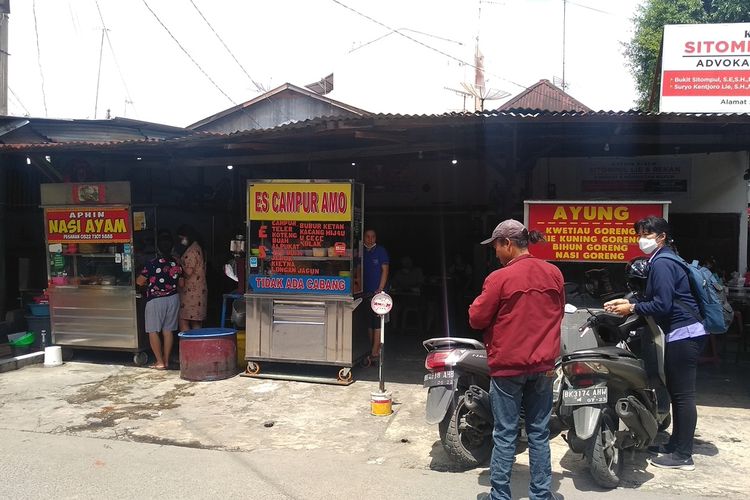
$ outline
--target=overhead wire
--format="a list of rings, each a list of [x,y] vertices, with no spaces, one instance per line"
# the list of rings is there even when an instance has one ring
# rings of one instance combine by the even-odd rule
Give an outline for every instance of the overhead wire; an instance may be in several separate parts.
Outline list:
[[[38,27],[36,12],[36,0],[32,0],[32,9],[36,42],[37,52],[37,59],[41,80],[41,88],[43,100],[43,104],[45,113],[45,117],[47,117],[48,113],[46,97],[45,86],[44,74],[42,66]]]
[[[214,86],[218,90],[236,107],[239,106],[239,111],[248,117],[260,128],[263,128],[257,120],[253,116],[246,112],[242,106],[237,104],[208,74],[176,38],[151,8],[148,4],[146,0],[142,0],[144,4],[158,22],[170,36],[185,54]]]
[[[68,0],[68,9],[70,14],[71,20],[75,34],[78,35],[78,33],[79,23],[76,15],[73,10],[70,0]]]
[[[28,109],[9,85],[8,89],[10,93],[20,105],[22,107],[26,114],[26,116],[30,116],[30,113]]]
[[[442,50],[429,45],[415,38],[405,34],[347,5],[338,0],[330,0],[333,2],[348,10],[349,10],[360,16],[405,38],[432,51],[440,54],[459,63],[475,69],[481,69],[475,65],[459,58]],[[493,76],[517,86],[525,89],[527,86],[516,82],[496,74],[485,71]]]
[[[576,6],[596,12],[600,13],[617,17],[622,17],[617,14],[592,7],[572,1],[573,0],[566,0],[568,4],[569,3]]]
[[[470,63],[437,48],[431,46],[423,42],[394,29],[382,22],[349,6],[338,0],[330,0],[342,7],[353,12],[359,16],[364,18],[401,36],[428,49],[476,70],[479,69],[485,73],[522,88],[528,90],[531,86],[524,85],[509,79],[488,71],[483,68],[479,68],[474,64]],[[549,95],[545,95],[546,98],[563,103],[563,100],[555,96]],[[482,2],[485,3],[494,3],[492,2]]]
[[[191,3],[200,16],[206,24],[211,30],[237,64],[257,90],[261,92],[266,92],[267,90],[261,85],[252,78],[244,67],[230,49],[199,8],[198,7],[193,0],[190,0]]]
[[[116,67],[125,91],[127,102],[132,106],[136,116],[138,115],[134,102],[131,96],[121,68],[118,61],[109,35],[109,31],[103,18],[103,15],[100,8],[98,0],[95,0],[96,7],[98,12],[110,51],[112,55],[115,66]]]
[[[212,84],[223,95],[231,102],[236,105],[233,99],[218,85],[202,67],[191,55],[161,20],[148,4],[146,0],[142,0],[147,9],[148,9],[157,21],[184,53]]]

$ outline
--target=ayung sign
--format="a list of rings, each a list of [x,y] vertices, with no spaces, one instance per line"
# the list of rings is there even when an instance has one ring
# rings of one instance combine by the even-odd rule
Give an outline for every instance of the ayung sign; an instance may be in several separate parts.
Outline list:
[[[534,245],[532,252],[536,257],[552,261],[606,262],[624,262],[643,255],[638,246],[638,238],[633,227],[634,223],[640,219],[650,215],[667,218],[668,202],[631,202],[537,201],[525,201],[526,223],[529,230],[537,230],[545,235],[546,243]]]
[[[665,25],[664,30],[662,64],[660,112],[702,112],[743,113],[750,112],[750,23],[683,25]]]

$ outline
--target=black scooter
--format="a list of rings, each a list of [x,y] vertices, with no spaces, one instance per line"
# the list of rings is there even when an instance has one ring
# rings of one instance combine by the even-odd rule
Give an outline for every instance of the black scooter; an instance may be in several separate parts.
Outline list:
[[[485,347],[481,342],[466,338],[443,337],[426,340],[422,343],[428,352],[424,365],[428,372],[424,378],[424,387],[429,388],[426,409],[426,421],[430,424],[438,424],[439,434],[442,445],[453,462],[463,468],[477,467],[488,459],[493,447],[492,434],[494,423],[490,401],[490,378]],[[570,349],[579,349],[594,346],[589,339],[579,339],[575,325],[580,324],[577,307],[568,304],[565,308],[561,337],[561,354]],[[558,375],[553,385],[553,409],[558,408],[562,374],[559,360],[555,368]],[[522,414],[519,423],[519,440],[525,441],[525,428]]]
[[[483,344],[473,339],[444,337],[425,340],[423,344],[428,352],[425,362],[425,367],[428,371],[424,378],[424,387],[428,388],[428,395],[426,407],[426,421],[430,424],[438,424],[441,443],[452,461],[462,468],[475,467],[487,460],[492,450],[493,417],[489,397],[489,386],[490,380],[486,352]]]
[[[581,338],[588,336],[595,341],[598,347],[570,352],[562,356],[563,386],[560,404],[556,409],[558,416],[570,429],[566,438],[571,451],[584,454],[589,464],[591,474],[596,483],[605,488],[614,488],[619,484],[624,460],[624,451],[630,449],[644,449],[653,444],[658,431],[665,429],[671,424],[669,398],[665,388],[664,367],[664,334],[651,317],[629,316],[625,318],[601,310],[589,311],[590,316],[578,330]]]

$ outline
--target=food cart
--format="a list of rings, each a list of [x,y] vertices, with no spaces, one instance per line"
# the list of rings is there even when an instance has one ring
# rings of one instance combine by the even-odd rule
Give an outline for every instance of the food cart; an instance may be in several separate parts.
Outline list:
[[[260,367],[268,362],[339,366],[335,381],[344,385],[352,382],[351,367],[367,353],[369,344],[366,333],[364,308],[356,308],[361,303],[362,280],[363,186],[352,181],[280,180],[251,181],[247,185],[249,250],[247,256],[246,329],[245,358],[248,362],[245,375],[310,381],[331,382],[331,378],[315,377],[310,374],[273,374]]]
[[[145,305],[136,292],[134,285],[135,279],[133,237],[133,220],[130,203],[130,184],[126,182],[110,182],[106,183],[41,184],[41,200],[44,213],[51,329],[53,343],[68,348],[102,349],[133,351],[135,364],[145,364],[148,358],[145,352],[142,314]]]

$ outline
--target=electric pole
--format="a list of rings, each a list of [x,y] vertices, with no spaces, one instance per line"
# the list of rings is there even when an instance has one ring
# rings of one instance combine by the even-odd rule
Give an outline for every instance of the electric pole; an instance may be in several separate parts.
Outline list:
[[[8,114],[8,25],[10,10],[10,0],[0,0],[0,115],[4,116]]]

